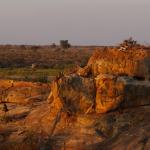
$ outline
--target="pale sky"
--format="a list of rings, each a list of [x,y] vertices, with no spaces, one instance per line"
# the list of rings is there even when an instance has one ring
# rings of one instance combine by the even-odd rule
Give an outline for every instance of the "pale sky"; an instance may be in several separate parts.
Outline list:
[[[0,0],[0,44],[49,44],[54,42],[57,43],[62,39],[68,39],[72,45],[113,45],[118,43],[122,40],[127,38],[131,36],[137,40],[144,43],[150,44],[150,0]]]

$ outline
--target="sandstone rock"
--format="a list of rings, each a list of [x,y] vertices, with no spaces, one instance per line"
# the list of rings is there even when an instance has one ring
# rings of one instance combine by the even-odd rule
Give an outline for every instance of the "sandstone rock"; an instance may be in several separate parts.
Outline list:
[[[96,92],[96,112],[99,113],[104,113],[109,111],[112,110],[116,109],[124,99],[124,92],[125,84],[122,82],[118,82],[116,76],[108,75],[100,75],[95,79],[96,81],[96,87],[97,91]]]
[[[95,76],[99,75],[100,74],[105,74],[122,75],[126,75],[135,77],[144,78],[149,80],[150,76],[150,52],[147,50],[143,50],[139,49],[135,50],[128,50],[127,52],[123,52],[115,49],[109,49],[107,50],[102,50],[96,51],[90,59],[88,63],[88,66],[91,67],[92,74]]]
[[[69,77],[64,77],[52,83],[52,90],[48,100],[49,100],[50,103],[56,107],[57,103],[62,103],[62,107],[74,113],[87,113],[94,112],[94,108],[97,113],[104,113],[119,108],[120,106],[124,108],[141,106],[142,105],[149,105],[150,103],[150,95],[148,94],[150,89],[150,83],[147,81],[138,81],[132,78],[128,77],[119,77],[111,75],[101,74],[95,78],[95,85],[93,79],[80,77],[76,75],[68,76]]]
[[[49,101],[56,100],[62,101],[61,102],[64,108],[72,112],[73,113],[80,113],[92,112],[93,110],[92,105],[94,108],[95,100],[95,89],[94,80],[91,78],[84,78],[77,75],[72,75],[70,76],[66,76],[58,80],[53,82],[51,87],[52,93],[50,94]],[[91,108],[91,110],[88,109]]]
[[[105,113],[116,109],[120,107],[124,108],[141,106],[150,104],[150,96],[148,91],[150,90],[150,82],[148,81],[135,80],[134,78],[130,77],[122,76],[122,77],[105,74],[101,74],[95,78],[95,80],[91,78],[85,78],[75,75],[67,76],[62,78],[57,81],[54,81],[51,88],[52,90],[48,99],[49,103],[55,105],[57,105],[57,103],[61,103],[63,108],[71,112],[76,113],[90,113],[95,111],[98,113]]]
[[[99,113],[104,113],[115,109],[120,107],[125,108],[141,106],[150,104],[150,96],[149,92],[150,88],[150,82],[148,81],[139,81],[129,77],[119,77],[111,75],[100,75],[95,79],[96,81],[96,90],[97,88],[96,97],[96,112]]]
[[[37,99],[38,101],[40,97],[41,100],[46,100],[48,96],[50,89],[48,85],[42,84],[37,84],[29,82],[16,81],[8,80],[0,80],[0,103],[3,102],[17,103],[22,104],[26,104],[32,102]]]
[[[91,75],[91,68],[88,66],[83,67],[85,68],[78,68],[77,73],[78,75],[84,77],[89,77],[87,76]]]
[[[150,103],[150,92],[149,94],[150,86],[150,82],[148,81],[131,80],[128,80],[128,78],[120,78],[122,77],[118,78],[118,82],[124,82],[125,86],[124,93],[124,99],[122,103],[121,102],[121,107],[126,108],[130,108],[134,107],[141,106],[149,105]]]
[[[52,91],[48,99],[49,103],[59,100],[62,104],[64,108],[70,111],[77,113],[89,113],[95,111],[98,113],[103,113],[111,111],[116,109],[121,106],[125,108],[130,107],[135,107],[143,105],[150,105],[149,97],[150,98],[149,92],[150,86],[149,78],[150,72],[150,52],[146,50],[142,49],[128,50],[127,52],[123,52],[112,48],[113,49],[108,49],[96,51],[90,59],[87,65],[83,68],[79,68],[76,76],[75,74],[68,76],[63,77],[58,80],[53,82],[51,87]],[[145,79],[149,79],[145,81]]]
[[[101,146],[97,146],[97,148],[95,150],[99,149],[104,150],[127,150],[125,149],[134,150],[141,150],[141,149],[145,150],[149,150],[150,146],[149,148],[150,142],[149,138],[150,134],[149,129],[150,129],[148,125],[140,126],[135,125],[137,126],[133,127],[135,128],[125,132],[123,132],[116,138],[112,139],[112,141],[110,140],[106,142],[106,140]]]
[[[28,103],[32,101],[29,101],[34,99],[32,98],[36,98],[39,99],[39,95],[43,94],[42,93],[42,89],[27,87],[20,87],[22,88],[17,88],[9,91],[8,94],[5,99],[7,101],[5,102],[18,103]]]
[[[7,89],[13,87],[14,81],[12,80],[0,80],[0,88],[2,88],[5,89],[3,88]]]

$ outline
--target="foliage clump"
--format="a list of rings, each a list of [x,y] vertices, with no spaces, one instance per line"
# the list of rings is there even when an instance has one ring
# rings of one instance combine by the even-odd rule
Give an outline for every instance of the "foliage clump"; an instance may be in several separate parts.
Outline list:
[[[125,40],[119,45],[121,51],[122,50],[126,50],[135,48],[140,47],[142,46],[136,42],[138,41],[132,39],[134,38],[130,37],[130,38]]]
[[[68,41],[69,40],[60,40],[60,47],[64,49],[70,48],[71,46]]]

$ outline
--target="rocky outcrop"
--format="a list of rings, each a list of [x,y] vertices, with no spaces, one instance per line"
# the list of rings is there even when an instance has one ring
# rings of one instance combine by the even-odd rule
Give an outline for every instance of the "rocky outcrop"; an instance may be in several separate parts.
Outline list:
[[[94,80],[91,78],[84,78],[74,74],[73,75],[67,76],[65,76],[52,83],[51,89],[51,93],[48,99],[49,103],[53,102],[53,100],[56,101],[60,101],[65,109],[72,113],[85,113],[92,112],[94,107],[95,101],[95,87]]]
[[[51,87],[52,91],[49,97],[49,101],[57,100],[59,99],[63,106],[67,109],[72,111],[76,113],[90,113],[94,112],[99,113],[105,113],[116,109],[121,107],[124,108],[141,106],[150,104],[150,95],[148,91],[150,90],[150,84],[149,80],[150,70],[150,52],[146,50],[131,50],[124,52],[117,49],[108,49],[96,51],[90,59],[87,65],[83,68],[79,68],[76,74],[68,76],[64,76],[56,81],[53,82]]]
[[[130,77],[124,77],[126,76],[119,77],[111,75],[102,74],[102,75],[97,76],[95,80],[96,80],[96,112],[99,113],[104,113],[115,109],[120,107],[123,108],[135,107],[139,106],[148,105],[150,104],[150,96],[149,92],[150,88],[150,82],[148,81],[143,81],[135,80],[134,78]]]
[[[51,127],[54,135],[64,132],[61,126],[66,126],[63,113],[67,115],[67,120],[71,120],[71,126],[66,125],[70,130],[65,128],[65,132],[69,133],[69,137],[62,138],[63,140],[56,136],[55,138],[58,148],[56,149],[61,149],[65,144],[65,148],[72,149],[95,149],[93,150],[102,149],[125,149],[125,147],[132,149],[140,147],[142,149],[148,147],[149,128],[148,124],[149,120],[148,118],[150,101],[150,83],[149,79],[150,71],[150,52],[146,50],[129,50],[124,52],[117,49],[109,49],[103,50],[96,51],[84,68],[79,68],[76,74],[74,74],[67,76],[63,76],[56,80],[51,85],[51,93],[48,99],[51,112],[49,115],[54,116],[51,122],[55,122],[55,128]],[[134,137],[130,137],[127,136],[129,128]],[[134,140],[133,145],[128,145],[128,140],[130,141]],[[56,123],[55,120],[57,117],[59,113],[59,121]],[[140,132],[136,139],[136,130]],[[142,127],[144,127],[145,132],[141,132]],[[147,135],[145,138],[144,135],[147,131]],[[140,138],[142,142],[138,143]],[[133,126],[135,130],[131,130]],[[125,135],[127,139],[123,139]],[[121,136],[120,140],[117,138]],[[59,139],[57,144],[57,138]],[[118,145],[118,139],[120,143]]]
[[[125,86],[124,82],[118,80],[118,78],[116,76],[103,74],[101,75],[100,75],[95,78],[96,82],[96,112],[99,113],[104,113],[108,111],[116,109],[121,103],[122,101],[123,103]]]
[[[46,100],[48,96],[48,94],[50,90],[49,86],[45,84],[40,84],[36,83],[26,82],[9,80],[0,80],[0,103],[7,102],[12,103],[16,103],[23,104],[32,103],[36,100]]]
[[[149,80],[150,74],[150,51],[141,49],[129,50],[125,52],[120,51],[116,49],[109,49],[105,50],[97,50],[90,59],[88,63],[88,65],[91,69],[93,76],[96,76],[100,74],[109,74],[121,76],[124,75],[140,78],[144,78]]]
[[[23,116],[23,121],[18,121],[13,124],[9,124],[8,129],[16,129],[12,134],[3,136],[4,127],[0,128],[3,132],[0,132],[0,141],[8,141],[0,144],[0,148],[8,145],[8,142],[13,142],[19,146],[27,142],[25,140],[34,141],[30,138],[36,135],[36,148],[43,149],[59,150],[63,149],[72,150],[125,150],[127,149],[132,150],[137,149],[148,150],[150,143],[150,116],[150,99],[149,62],[150,56],[148,50],[129,50],[124,52],[117,49],[98,50],[91,58],[86,67],[78,69],[77,73],[69,75],[62,75],[52,82],[51,87],[51,91],[48,98],[48,103],[43,101],[41,105],[34,106],[26,105],[30,109],[24,108],[23,112],[19,110],[16,111],[10,111],[19,116],[25,113]],[[15,128],[17,122],[20,126],[21,122],[24,129],[20,130]],[[24,86],[23,90],[27,90],[28,88]],[[27,137],[27,133],[31,133],[29,137]],[[38,103],[34,100],[34,104]],[[22,86],[18,86],[20,89]],[[9,117],[10,113],[7,114]],[[29,146],[32,147],[29,143]]]
[[[142,147],[144,150],[148,150],[149,142],[150,129],[149,125],[150,119],[149,114],[150,116],[150,106],[146,106],[134,108],[123,109],[122,112],[116,111],[99,115],[95,114],[82,114],[76,116],[72,116],[65,118],[63,112],[61,115],[57,124],[54,129],[53,127],[53,123],[55,120],[57,115],[52,114],[52,110],[46,105],[42,105],[44,106],[39,107],[27,116],[26,120],[26,124],[30,130],[35,132],[39,132],[43,135],[43,139],[49,138],[45,146],[45,149],[60,150],[60,149],[83,150],[100,150],[98,149],[107,150],[126,150],[127,147],[130,150],[138,149]],[[53,130],[53,134],[51,135],[51,130]]]

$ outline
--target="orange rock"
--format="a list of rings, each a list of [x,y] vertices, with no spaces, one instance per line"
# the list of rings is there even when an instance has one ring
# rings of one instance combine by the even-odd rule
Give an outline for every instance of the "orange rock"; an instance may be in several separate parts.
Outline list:
[[[149,79],[150,75],[150,51],[146,50],[137,49],[135,50],[128,50],[127,52],[123,52],[115,49],[110,49],[106,50],[97,50],[90,59],[88,63],[88,66],[91,67],[91,70],[94,76],[96,76],[100,74],[106,74],[121,75],[125,75],[139,77]]]
[[[78,75],[84,77],[89,77],[87,76],[91,75],[91,71],[89,66],[85,66],[84,68],[80,68],[82,67],[78,68],[77,73]]]
[[[124,108],[135,107],[139,106],[148,105],[150,104],[150,96],[149,92],[150,88],[150,82],[148,81],[140,81],[136,80],[131,77],[117,77],[117,76],[102,74],[104,75],[100,75],[95,78],[96,82],[96,90],[97,88],[96,95],[96,112],[99,113],[104,113],[115,109],[120,107],[120,106]]]
[[[64,108],[73,113],[83,113],[87,112],[90,107],[93,106],[94,106],[95,96],[95,89],[94,80],[91,78],[84,78],[77,75],[69,75],[71,76],[67,76],[63,77],[57,81],[54,81],[51,86],[51,93],[49,97],[48,101],[52,102],[54,100],[60,100]]]
[[[35,100],[46,100],[49,93],[50,89],[48,84],[41,84],[29,82],[18,81],[8,80],[0,80],[0,102],[4,102],[17,103],[22,104],[31,103]]]
[[[125,97],[123,97],[125,85],[123,82],[118,82],[116,76],[108,75],[100,75],[95,79],[96,81],[96,90],[97,88],[96,95],[96,112],[99,113],[104,113],[109,111],[112,110],[116,109],[124,99],[123,98]]]

